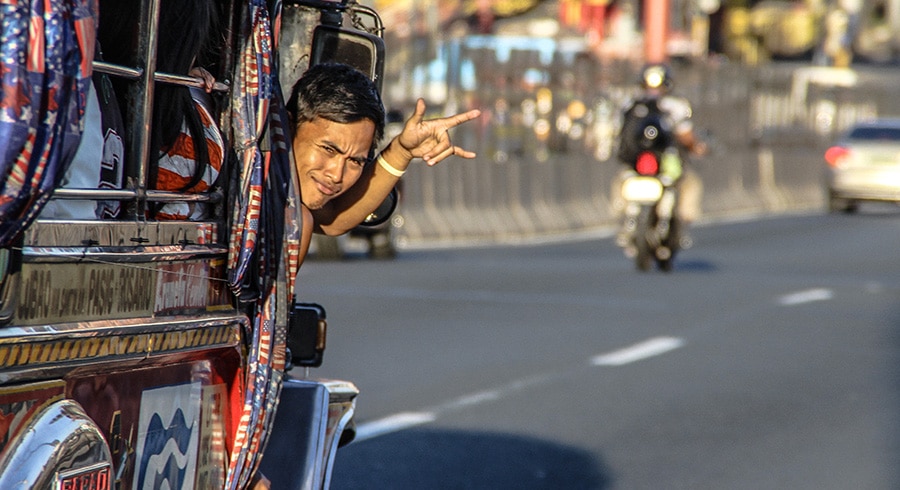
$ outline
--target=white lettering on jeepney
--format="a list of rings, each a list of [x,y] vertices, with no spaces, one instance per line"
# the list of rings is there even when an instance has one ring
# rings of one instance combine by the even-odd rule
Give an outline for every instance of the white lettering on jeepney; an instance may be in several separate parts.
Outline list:
[[[200,262],[180,263],[161,267],[159,271],[158,286],[154,313],[168,312],[183,309],[203,308],[207,305],[208,297],[208,275],[207,264]]]

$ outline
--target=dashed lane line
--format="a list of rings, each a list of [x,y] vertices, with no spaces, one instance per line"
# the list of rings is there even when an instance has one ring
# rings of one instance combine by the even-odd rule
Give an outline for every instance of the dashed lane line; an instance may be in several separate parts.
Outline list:
[[[599,355],[593,358],[591,364],[598,366],[620,366],[663,354],[670,351],[680,348],[684,345],[683,339],[672,337],[655,337],[631,346],[610,353]]]
[[[373,438],[390,433],[432,422],[438,417],[432,412],[402,412],[384,418],[358,425],[356,431],[355,441],[360,441]]]
[[[790,306],[802,304],[819,301],[825,301],[831,299],[834,295],[832,290],[825,288],[814,288],[783,295],[778,298],[778,303],[783,306]]]
[[[544,375],[535,377],[516,380],[504,386],[461,396],[445,403],[424,411],[398,413],[387,417],[357,425],[356,441],[363,440],[433,422],[442,414],[498,400],[514,392],[528,387],[553,381],[559,376]],[[590,361],[591,365],[611,367],[622,366],[664,354],[684,346],[685,340],[675,337],[662,336],[652,338],[618,350],[595,356]],[[832,290],[825,288],[814,288],[781,295],[776,301],[783,306],[791,306],[832,299],[834,295]]]
[[[357,425],[355,441],[360,441],[434,422],[440,415],[501,399],[514,393],[530,387],[549,383],[561,377],[562,374],[553,375],[545,374],[526,378],[518,379],[500,387],[461,396],[427,410],[397,413],[383,418]],[[591,359],[591,364],[595,366],[620,366],[663,354],[683,346],[683,339],[672,337],[655,337],[623,349],[596,356]]]

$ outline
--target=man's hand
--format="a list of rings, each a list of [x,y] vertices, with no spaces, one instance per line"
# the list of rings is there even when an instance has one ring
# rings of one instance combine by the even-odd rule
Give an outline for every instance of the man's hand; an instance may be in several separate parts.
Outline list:
[[[476,109],[449,117],[425,120],[424,116],[426,109],[424,99],[418,99],[415,112],[407,121],[401,133],[393,139],[381,153],[378,164],[367,166],[362,177],[364,184],[357,183],[319,209],[312,211],[315,221],[317,232],[332,236],[343,234],[359,224],[380,205],[395,186],[414,158],[422,158],[429,165],[434,165],[448,157],[455,156],[470,159],[477,157],[475,153],[453,145],[448,131],[457,126],[480,116],[482,111]]]
[[[468,159],[475,158],[476,154],[453,144],[450,137],[449,130],[463,123],[481,116],[481,111],[476,109],[463,113],[444,118],[424,120],[424,116],[426,108],[424,100],[420,98],[417,103],[415,112],[406,123],[401,133],[391,142],[397,144],[396,151],[404,153],[408,161],[414,158],[422,158],[429,166],[434,165],[450,156],[457,156]]]

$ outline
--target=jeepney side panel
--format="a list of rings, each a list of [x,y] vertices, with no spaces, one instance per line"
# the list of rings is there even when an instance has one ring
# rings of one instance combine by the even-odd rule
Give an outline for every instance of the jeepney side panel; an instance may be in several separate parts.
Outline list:
[[[161,223],[149,225],[124,222],[92,222],[90,227],[63,222],[37,221],[26,234],[4,284],[10,288],[3,309],[11,312],[0,332],[0,474],[12,469],[1,465],[22,458],[21,428],[35,424],[48,405],[64,402],[84,413],[82,423],[96,432],[111,457],[112,478],[109,485],[85,488],[135,488],[144,488],[145,482],[168,482],[170,488],[221,488],[243,397],[243,338],[250,320],[234,308],[225,280],[225,249],[209,240],[216,233],[215,223]],[[44,471],[31,477],[44,481],[59,468],[55,462],[31,460]],[[72,475],[72,482],[99,482],[96,474]],[[67,451],[66,443],[57,444],[59,453]],[[136,246],[134,237],[145,238]]]
[[[238,389],[241,363],[240,353],[234,349],[205,352],[200,359],[169,363],[161,362],[149,367],[108,372],[87,371],[74,375],[67,380],[67,397],[80,402],[105,435],[118,472],[116,484],[132,489],[136,479],[138,488],[146,488],[147,482],[167,480],[171,488],[181,488],[188,481],[188,488],[223,488],[228,449],[232,444],[232,424],[236,415],[228,410]]]

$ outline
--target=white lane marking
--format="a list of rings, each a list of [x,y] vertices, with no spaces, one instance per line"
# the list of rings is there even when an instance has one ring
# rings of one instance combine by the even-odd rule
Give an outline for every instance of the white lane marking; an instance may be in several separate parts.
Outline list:
[[[596,356],[592,359],[591,364],[598,366],[619,366],[635,362],[665,353],[678,348],[682,347],[684,343],[683,339],[672,337],[655,337],[626,348]]]
[[[377,437],[386,434],[399,431],[416,426],[432,422],[436,419],[436,415],[431,412],[402,412],[384,418],[358,425],[356,429],[356,435],[354,440],[359,441]]]
[[[369,422],[358,424],[355,440],[359,441],[376,437],[386,434],[429,423],[436,421],[439,415],[500,399],[515,392],[523,390],[536,385],[552,382],[553,377],[548,375],[540,375],[531,377],[518,379],[498,388],[461,396],[436,406],[429,410],[414,412],[402,412]]]
[[[438,405],[429,410],[413,412],[402,412],[379,419],[357,425],[355,441],[361,441],[436,421],[439,415],[497,400],[516,392],[534,386],[552,382],[556,377],[546,374],[527,378],[518,379],[498,388],[467,394]],[[662,354],[685,345],[682,339],[671,337],[656,337],[627,348],[607,354],[594,357],[591,362],[595,365],[604,365],[617,366]]]
[[[500,390],[488,390],[463,396],[441,406],[441,411],[449,409],[458,409],[500,399],[501,395]]]
[[[824,288],[815,288],[784,295],[778,298],[778,303],[784,306],[789,306],[812,302],[830,300],[833,296],[832,290]]]
[[[442,414],[501,399],[516,392],[541,384],[546,384],[552,382],[554,378],[549,375],[545,374],[524,378],[518,379],[499,387],[470,394],[461,396],[443,403],[431,409],[431,413]]]

